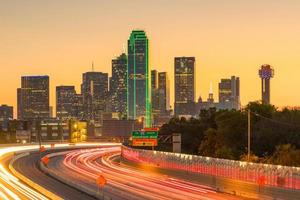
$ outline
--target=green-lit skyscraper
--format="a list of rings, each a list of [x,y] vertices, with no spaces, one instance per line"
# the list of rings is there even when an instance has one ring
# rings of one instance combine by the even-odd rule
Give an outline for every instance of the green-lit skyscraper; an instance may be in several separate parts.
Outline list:
[[[127,85],[127,103],[128,108],[127,110],[129,119],[138,119],[144,116],[145,120],[145,126],[150,128],[152,124],[151,121],[151,76],[149,73],[149,62],[148,58],[149,54],[148,49],[148,39],[145,32],[142,30],[133,30],[128,41],[128,52]]]

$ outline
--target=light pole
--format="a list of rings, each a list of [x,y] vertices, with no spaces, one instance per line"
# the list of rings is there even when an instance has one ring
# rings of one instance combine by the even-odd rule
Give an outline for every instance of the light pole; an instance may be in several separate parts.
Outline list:
[[[250,147],[251,143],[250,144],[251,136],[251,126],[250,128],[251,124],[251,123],[250,119],[251,117],[250,113],[251,115],[250,108],[248,108],[248,152],[247,159],[249,163],[250,159],[250,149],[251,151]]]

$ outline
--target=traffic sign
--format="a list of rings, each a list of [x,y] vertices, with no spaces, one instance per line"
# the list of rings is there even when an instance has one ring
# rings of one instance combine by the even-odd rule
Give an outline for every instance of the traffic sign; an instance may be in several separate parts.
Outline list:
[[[97,179],[96,180],[97,184],[101,187],[103,187],[107,182],[107,181],[104,177],[103,175],[99,175]]]
[[[159,128],[155,127],[150,127],[146,128],[143,128],[142,131],[159,131]]]
[[[265,184],[266,179],[264,175],[260,176],[258,179],[258,183],[260,186],[264,186]]]
[[[158,131],[133,131],[132,134],[132,138],[135,139],[139,138],[152,139],[157,139],[158,137]]]
[[[47,166],[49,162],[49,160],[50,160],[48,156],[43,157],[41,160],[43,163],[43,164]]]
[[[46,150],[44,146],[41,146],[39,150],[40,152],[44,152]]]
[[[141,138],[142,139],[136,138],[138,139],[133,139],[132,142],[132,146],[157,146],[157,139],[155,139]]]

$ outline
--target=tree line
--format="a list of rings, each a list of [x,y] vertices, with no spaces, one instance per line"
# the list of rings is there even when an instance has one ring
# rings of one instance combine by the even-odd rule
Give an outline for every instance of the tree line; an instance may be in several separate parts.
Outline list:
[[[183,153],[220,158],[238,160],[247,160],[248,116],[248,110],[250,110],[251,144],[251,152],[250,161],[292,166],[300,166],[300,110],[285,108],[280,110],[274,106],[257,102],[251,102],[243,110],[216,110],[214,107],[207,110],[201,110],[198,118],[173,118],[166,124],[161,127],[159,135],[168,135],[174,133],[181,133],[182,145],[182,151]],[[160,144],[157,150],[168,150],[167,144]]]

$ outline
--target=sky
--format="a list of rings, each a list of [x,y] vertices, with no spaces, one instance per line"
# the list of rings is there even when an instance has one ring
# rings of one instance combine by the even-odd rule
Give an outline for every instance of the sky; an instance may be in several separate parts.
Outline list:
[[[174,101],[174,56],[196,56],[196,98],[201,95],[204,100],[208,97],[209,87],[212,82],[215,100],[218,100],[218,83],[221,78],[228,78],[232,75],[239,76],[241,81],[241,98],[242,106],[252,101],[261,99],[261,84],[258,74],[258,70],[262,64],[270,64],[275,70],[275,75],[271,82],[271,102],[279,107],[286,106],[300,106],[299,88],[300,84],[300,0],[254,0],[250,1],[232,0],[96,0],[0,0],[0,104],[6,104],[13,105],[16,113],[16,88],[20,87],[20,76],[25,75],[50,75],[50,104],[55,107],[55,86],[60,85],[75,85],[79,93],[83,73],[90,70],[93,61],[96,71],[111,73],[111,60],[123,52],[132,29],[145,29],[150,42],[150,68],[168,72],[171,80],[171,106]]]

